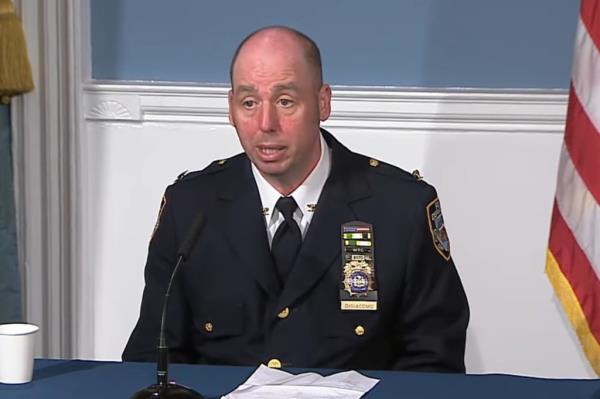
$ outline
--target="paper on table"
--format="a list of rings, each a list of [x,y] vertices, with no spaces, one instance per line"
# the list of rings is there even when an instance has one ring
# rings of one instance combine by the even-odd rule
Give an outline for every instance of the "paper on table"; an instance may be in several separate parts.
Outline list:
[[[358,399],[375,386],[380,380],[364,376],[355,371],[340,372],[326,377],[310,372],[296,375],[280,370],[272,369],[261,364],[246,381],[232,392],[222,397],[222,399],[249,399],[292,398],[296,399],[311,398],[335,399],[339,398],[350,399]]]

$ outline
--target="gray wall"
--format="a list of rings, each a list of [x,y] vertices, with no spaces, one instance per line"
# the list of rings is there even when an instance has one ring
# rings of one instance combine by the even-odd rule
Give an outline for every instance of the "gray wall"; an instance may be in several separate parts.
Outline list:
[[[352,85],[499,88],[568,88],[579,0],[320,0],[284,1],[267,0],[247,2],[236,0],[203,1],[191,0],[91,0],[92,36],[92,74],[95,79],[228,83],[228,64],[234,48],[246,34],[262,26],[273,24],[284,24],[298,28],[313,37],[320,46],[323,54],[326,81],[333,84]]]

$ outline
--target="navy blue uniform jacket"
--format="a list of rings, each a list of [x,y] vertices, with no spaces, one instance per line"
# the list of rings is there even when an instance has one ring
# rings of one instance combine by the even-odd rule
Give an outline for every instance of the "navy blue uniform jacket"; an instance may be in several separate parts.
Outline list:
[[[167,338],[172,360],[178,362],[241,365],[257,365],[276,358],[285,367],[308,367],[354,369],[391,369],[464,372],[464,351],[469,312],[466,296],[452,260],[436,249],[426,209],[437,197],[433,187],[402,170],[352,152],[323,130],[332,152],[332,167],[288,282],[282,288],[270,253],[261,203],[248,158],[243,154],[212,164],[202,171],[192,173],[166,189],[158,225],[151,240],[145,272],[145,284],[139,320],[123,353],[123,359],[130,361],[155,361],[163,296],[176,260],[176,253],[195,215],[201,211],[206,216],[206,224],[192,253],[180,270],[172,289],[167,316]],[[340,310],[340,283],[342,279],[341,225],[351,221],[363,221],[373,225],[375,256],[375,276],[378,288],[378,311]],[[283,319],[277,315],[287,307],[290,313]],[[362,327],[362,336],[356,333],[358,325]]]

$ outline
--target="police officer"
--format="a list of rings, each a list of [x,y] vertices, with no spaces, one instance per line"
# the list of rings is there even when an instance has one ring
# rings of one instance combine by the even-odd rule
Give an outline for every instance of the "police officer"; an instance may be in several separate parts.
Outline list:
[[[351,152],[320,126],[331,114],[331,89],[322,79],[320,52],[314,42],[304,34],[286,27],[266,27],[250,35],[241,43],[232,60],[228,115],[245,152],[229,159],[217,161],[201,171],[189,174],[166,189],[157,226],[150,244],[145,273],[146,283],[138,322],[123,353],[124,361],[153,361],[155,357],[161,305],[178,248],[195,214],[202,211],[207,221],[196,246],[174,283],[167,316],[167,336],[173,361],[197,363],[283,367],[363,368],[464,372],[465,335],[469,317],[467,300],[450,253],[450,247],[435,189],[417,177],[391,165]]]

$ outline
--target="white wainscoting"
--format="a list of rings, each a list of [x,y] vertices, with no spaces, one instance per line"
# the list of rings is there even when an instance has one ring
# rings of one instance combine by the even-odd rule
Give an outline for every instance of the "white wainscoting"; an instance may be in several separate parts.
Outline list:
[[[565,92],[528,92],[456,90],[434,91],[416,89],[335,87],[332,118],[323,125],[350,148],[410,170],[419,169],[426,180],[438,188],[450,236],[453,255],[468,294],[472,315],[468,334],[467,367],[470,373],[507,373],[553,377],[594,377],[544,275],[545,252],[567,101]],[[79,348],[79,357],[117,360],[137,318],[143,285],[143,273],[148,239],[153,228],[163,190],[181,171],[200,169],[212,161],[238,153],[241,148],[227,118],[227,88],[208,86],[147,85],[95,82],[84,85],[84,131],[87,148],[83,164],[85,221],[89,236],[84,238],[86,263],[83,270],[84,296],[78,300],[89,301],[93,314],[84,329],[99,331]]]

